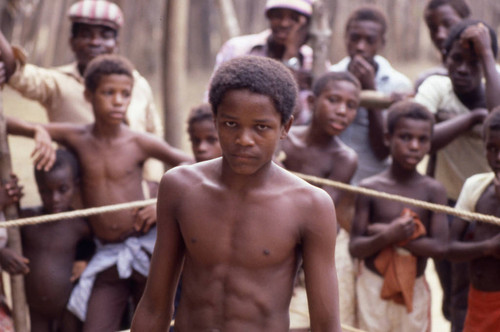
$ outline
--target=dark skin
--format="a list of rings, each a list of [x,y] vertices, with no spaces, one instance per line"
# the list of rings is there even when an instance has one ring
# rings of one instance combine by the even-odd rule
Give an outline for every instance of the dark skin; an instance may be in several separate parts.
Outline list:
[[[377,66],[374,60],[375,55],[382,49],[385,43],[382,27],[378,22],[365,20],[363,21],[352,21],[346,29],[344,38],[348,54],[352,58],[348,66],[348,70],[357,77],[361,84],[363,90],[376,90],[375,77],[377,70]],[[371,146],[374,153],[380,160],[384,159],[388,156],[389,152],[383,141],[384,125],[384,119],[381,110],[368,109],[369,129],[369,137]]]
[[[72,149],[78,156],[82,169],[81,189],[83,202],[86,207],[100,206],[142,200],[144,196],[141,189],[142,173],[142,166],[147,158],[156,158],[174,166],[182,162],[188,162],[192,159],[181,151],[171,146],[155,136],[131,131],[123,122],[130,99],[132,87],[132,78],[126,75],[112,75],[102,77],[95,91],[86,90],[85,95],[92,105],[96,121],[89,125],[79,125],[50,123],[42,125],[54,140]],[[138,218],[139,214],[126,210],[103,215],[90,216],[89,221],[95,236],[104,243],[121,242],[130,236],[147,233],[154,224],[155,220]],[[38,125],[25,123],[19,134],[31,136]]]
[[[23,253],[25,257],[20,257],[14,252],[7,248],[1,251],[1,259],[2,267],[10,274],[25,273],[25,284],[27,301],[30,308],[31,332],[50,332],[55,331],[54,326],[59,326],[66,332],[65,326],[61,324],[64,316],[68,314],[65,308],[71,292],[75,278],[73,267],[75,260],[77,244],[81,239],[90,239],[91,235],[89,224],[83,219],[78,218],[70,220],[61,220],[54,222],[22,227],[21,232],[23,243]],[[77,187],[77,182],[69,165],[63,165],[62,167],[46,173],[39,178],[37,183],[44,207],[26,209],[22,211],[22,217],[28,217],[68,211]]]
[[[429,34],[432,41],[437,50],[442,54],[443,52],[443,46],[445,41],[448,36],[449,32],[452,27],[463,19],[448,3],[433,9],[427,9],[424,14],[424,18],[427,26],[429,30]]]
[[[487,28],[482,23],[465,29],[459,40],[454,43],[445,61],[453,87],[455,93],[462,103],[470,109],[470,113],[456,116],[449,118],[441,116],[438,123],[435,127],[434,137],[432,143],[432,150],[435,151],[445,146],[455,138],[475,125],[483,122],[488,113],[487,109],[491,109],[500,103],[498,91],[500,91],[500,77],[496,71],[494,57],[491,48],[491,40]],[[484,75],[485,84],[481,83]]]
[[[218,109],[216,123],[223,154],[222,158],[173,169],[165,174],[160,185],[158,211],[158,240],[154,253],[146,290],[134,317],[131,331],[165,331],[170,324],[174,295],[181,268],[183,274],[182,295],[175,319],[175,331],[289,331],[288,311],[298,265],[303,261],[312,331],[340,331],[338,316],[338,296],[334,258],[336,231],[336,222],[331,198],[323,191],[299,181],[273,162],[272,158],[280,138],[284,138],[292,122],[282,124],[280,115],[269,97],[244,90],[227,91]]]
[[[452,241],[448,255],[449,259],[460,261],[470,261],[470,268],[469,273],[472,286],[478,290],[488,292],[496,292],[500,291],[500,286],[498,283],[498,276],[500,272],[500,226],[487,223],[477,222],[474,231],[472,238],[466,242],[461,241],[461,234],[463,234],[467,226],[467,222],[456,217],[452,225],[451,237]],[[499,217],[500,213],[500,131],[496,130],[491,130],[487,135],[485,142],[487,152],[486,153],[489,164],[495,174],[495,178],[482,194],[476,204],[476,212]]]
[[[389,169],[379,174],[361,181],[360,186],[380,191],[440,204],[446,204],[446,193],[444,187],[434,179],[417,173],[416,166],[430,149],[431,131],[432,124],[428,121],[403,118],[398,120],[393,134],[386,134],[386,140],[390,148],[393,161]],[[361,195],[357,198],[356,210],[351,233],[350,251],[353,257],[364,259],[366,266],[375,273],[380,274],[376,269],[374,263],[375,258],[382,249],[394,245],[409,238],[413,234],[415,227],[412,216],[401,215],[405,205],[402,203]],[[425,209],[411,206],[412,210],[417,213],[428,234],[411,241],[402,247],[408,250],[417,257],[417,277],[424,273],[428,257],[441,257],[446,253],[448,228],[445,214],[435,213]]]
[[[289,170],[345,183],[349,183],[357,167],[357,154],[349,148],[337,137],[355,118],[359,102],[359,88],[350,81],[330,81],[319,96],[311,96],[309,100],[313,115],[310,125],[306,126],[296,126],[292,128],[288,136],[281,144],[281,149],[286,155],[286,159],[282,161],[285,168]],[[332,187],[327,186],[323,188],[329,193],[336,205],[339,222],[343,219],[339,211],[339,203],[344,196],[343,192]],[[348,229],[347,225],[341,225]]]

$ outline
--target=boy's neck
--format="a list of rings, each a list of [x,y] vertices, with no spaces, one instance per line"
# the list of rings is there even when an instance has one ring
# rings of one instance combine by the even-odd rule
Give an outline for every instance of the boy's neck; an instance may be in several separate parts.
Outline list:
[[[394,162],[392,162],[390,167],[388,170],[390,176],[394,178],[397,182],[407,182],[412,180],[417,177],[419,177],[422,175],[417,171],[416,167],[412,169],[407,169],[402,167],[398,164]]]
[[[223,156],[221,160],[220,171],[220,178],[225,187],[232,191],[242,193],[250,191],[256,188],[261,187],[265,184],[267,179],[274,173],[274,165],[272,161],[270,161],[259,169],[254,173],[248,174],[239,174],[234,171],[229,164],[225,160]]]
[[[335,137],[337,136],[333,135],[333,136],[326,133],[320,128],[313,123],[306,128],[306,134],[305,138],[307,146],[314,146],[325,147],[331,144],[336,142]]]
[[[122,132],[123,126],[125,126],[126,125],[122,123],[114,125],[110,125],[96,122],[95,121],[92,127],[92,132],[96,137],[105,138],[114,138],[119,136]]]

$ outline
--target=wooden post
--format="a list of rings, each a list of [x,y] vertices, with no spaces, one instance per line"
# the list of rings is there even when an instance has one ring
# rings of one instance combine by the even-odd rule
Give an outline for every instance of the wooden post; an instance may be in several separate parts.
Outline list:
[[[168,0],[165,7],[164,26],[164,39],[162,52],[163,66],[162,65],[163,75],[164,117],[165,139],[172,145],[180,148],[182,144],[182,136],[185,131],[185,126],[183,114],[187,112],[182,108],[185,107],[184,101],[186,82],[187,36],[189,0]]]
[[[313,76],[313,81],[323,74],[327,71],[326,65],[328,57],[329,44],[331,33],[328,22],[328,16],[325,5],[323,0],[316,0],[313,6],[313,10],[310,33],[312,42],[313,54],[313,68],[312,72]]]
[[[27,319],[28,315],[24,284],[24,277],[20,275],[10,277],[11,282],[12,306],[14,324],[16,332],[29,332]],[[2,94],[0,90],[0,175],[2,183],[4,184],[10,180],[12,169],[10,153],[7,138],[7,132],[6,123],[3,111]],[[8,246],[22,256],[22,246],[20,232],[18,228],[8,228]],[[4,213],[7,220],[17,219],[18,217],[17,209],[14,203],[4,208]]]
[[[232,0],[218,0],[217,3],[219,7],[221,14],[223,26],[223,33],[222,31],[223,40],[227,40],[233,37],[239,36],[241,34],[240,29],[234,7]]]

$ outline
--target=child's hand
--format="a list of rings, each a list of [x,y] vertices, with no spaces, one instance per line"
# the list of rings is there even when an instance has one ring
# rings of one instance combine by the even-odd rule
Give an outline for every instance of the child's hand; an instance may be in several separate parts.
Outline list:
[[[19,255],[15,252],[9,248],[4,248],[0,250],[0,263],[1,267],[11,275],[21,274],[26,274],[30,272],[29,266],[28,265],[30,260],[26,258]]]
[[[363,56],[358,54],[354,56],[348,66],[348,71],[357,77],[361,84],[363,90],[375,90],[375,68],[373,64],[366,60]]]
[[[55,149],[52,144],[52,140],[48,132],[40,125],[36,125],[34,138],[35,142],[35,147],[31,155],[31,156],[35,161],[36,167],[38,170],[42,169],[46,171],[50,170],[55,161],[56,157]]]
[[[491,39],[490,35],[489,30],[483,23],[478,23],[477,25],[469,26],[465,30],[461,35],[460,42],[463,48],[468,48],[472,47],[475,53],[480,57],[493,56],[493,52],[491,46]]]
[[[135,231],[140,232],[146,234],[150,229],[156,222],[156,204],[152,204],[154,205],[149,205],[142,208],[136,208],[133,212],[135,216],[135,220],[134,227]]]
[[[395,243],[406,240],[413,235],[415,228],[415,226],[412,215],[404,215],[395,219],[391,222],[390,227],[388,231],[392,238]]]
[[[18,203],[23,195],[23,187],[18,184],[18,179],[15,174],[11,174],[11,178],[9,182],[7,182],[3,187],[0,187],[0,207],[1,207],[15,203]]]
[[[285,51],[283,55],[284,61],[289,59],[297,56],[302,45],[306,42],[308,31],[307,19],[304,15],[299,15],[298,21],[291,26],[289,34],[287,39],[285,42]]]
[[[71,282],[74,282],[79,279],[88,264],[88,262],[83,260],[78,260],[73,263],[72,273],[70,279]]]

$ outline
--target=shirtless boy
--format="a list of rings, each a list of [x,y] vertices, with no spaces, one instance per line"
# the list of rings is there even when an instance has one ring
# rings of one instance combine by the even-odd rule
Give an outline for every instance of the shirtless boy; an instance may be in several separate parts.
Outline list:
[[[438,257],[444,255],[446,248],[448,229],[445,215],[429,211],[422,208],[411,207],[416,217],[404,212],[405,204],[367,196],[359,196],[356,203],[356,211],[351,233],[350,251],[353,256],[363,260],[364,264],[356,283],[356,288],[358,299],[358,316],[361,329],[368,331],[402,331],[404,326],[404,331],[425,331],[429,330],[430,318],[427,313],[430,302],[430,295],[424,279],[424,272],[428,257]],[[429,151],[432,135],[433,115],[418,103],[404,101],[394,104],[389,110],[385,139],[391,152],[392,162],[389,169],[379,174],[363,180],[359,186],[380,191],[440,204],[446,204],[446,193],[442,185],[435,180],[418,172],[416,166]],[[404,293],[396,295],[405,298],[404,305],[381,298],[381,292],[385,290],[384,269],[381,259],[385,259],[387,254],[391,254],[398,260],[409,260],[402,267],[404,276],[414,279],[401,285]],[[420,219],[426,234],[413,233],[418,229],[422,230],[415,218]],[[391,250],[386,253],[385,248]]]
[[[309,98],[309,107],[312,111],[312,118],[310,124],[306,126],[293,126],[287,138],[282,141],[281,148],[285,155],[282,163],[286,169],[293,171],[316,176],[346,183],[350,182],[357,168],[357,154],[340,140],[338,136],[355,118],[359,103],[360,83],[354,75],[348,72],[329,72],[320,77],[313,86],[313,94]],[[355,325],[355,301],[353,265],[348,250],[349,236],[345,230],[340,230],[336,245],[336,258],[339,288],[339,306],[341,322],[351,326]],[[345,229],[350,230],[350,225],[345,221],[350,220],[347,212],[349,204],[341,204],[347,202],[345,192],[327,186],[323,188],[329,193],[335,203],[338,221]]]
[[[2,266],[10,274],[22,273],[26,274],[25,279],[27,301],[30,309],[31,332],[44,332],[67,331],[72,330],[68,325],[66,306],[72,290],[75,277],[72,272],[79,241],[85,238],[90,238],[91,234],[89,225],[84,219],[79,218],[71,220],[59,220],[55,222],[22,227],[21,230],[24,258],[20,257],[8,248],[3,249],[0,253]],[[70,151],[58,149],[56,155],[56,162],[49,172],[35,170],[35,177],[43,206],[34,208],[24,209],[21,214],[24,217],[63,212],[71,210],[72,199],[78,187],[79,173],[78,161]]]
[[[449,249],[449,258],[455,260],[470,261],[469,273],[470,277],[470,286],[468,302],[468,308],[463,331],[468,332],[472,331],[477,332],[496,331],[500,325],[500,316],[498,310],[500,303],[500,286],[497,279],[500,274],[500,226],[478,222],[472,222],[473,231],[468,233],[467,239],[463,240],[462,234],[466,232],[469,223],[456,217],[453,223],[451,231],[452,242]],[[486,156],[491,172],[474,175],[466,180],[455,208],[500,217],[500,108],[496,107],[485,120],[483,133]]]
[[[153,135],[134,132],[124,123],[133,85],[132,67],[126,59],[115,55],[103,55],[90,62],[85,73],[85,96],[92,105],[96,121],[90,125],[60,124],[53,123],[44,125],[54,140],[74,150],[80,162],[82,171],[82,200],[85,207],[91,207],[121,203],[145,199],[141,189],[142,167],[146,158],[155,158],[174,166],[191,158]],[[97,251],[82,275],[70,298],[69,307],[84,323],[83,331],[111,331],[117,329],[129,295],[132,293],[138,301],[142,292],[149,266],[149,255],[153,249],[156,233],[150,218],[145,220],[127,209],[116,212],[91,216],[89,220],[91,228],[98,242]],[[25,124],[24,134],[31,135],[35,127],[40,125]]]
[[[326,192],[310,185],[290,174],[271,160],[280,139],[284,139],[292,123],[291,115],[298,92],[293,77],[288,69],[274,60],[263,57],[247,56],[228,61],[219,68],[212,80],[209,94],[222,150],[222,158],[173,169],[165,174],[160,184],[158,208],[158,236],[146,289],[133,321],[132,331],[165,331],[171,320],[173,299],[180,272],[183,267],[183,290],[175,321],[175,331],[289,331],[289,306],[298,265],[302,263],[304,267],[312,331],[340,331],[338,312],[338,297],[335,261],[336,220],[333,202]]]
[[[206,161],[221,156],[222,153],[214,121],[210,103],[204,103],[197,106],[192,109],[188,118],[188,132],[193,154],[196,162]]]

